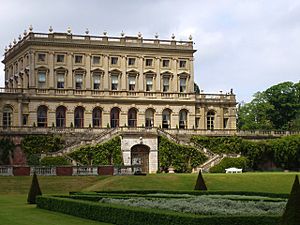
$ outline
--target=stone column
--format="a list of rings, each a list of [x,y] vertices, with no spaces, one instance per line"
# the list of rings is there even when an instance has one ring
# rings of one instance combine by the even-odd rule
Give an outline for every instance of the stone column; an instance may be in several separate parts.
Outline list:
[[[109,77],[109,57],[108,55],[104,55],[103,58],[103,66],[104,70],[103,83],[103,90],[110,90]]]
[[[121,83],[119,89],[119,90],[126,91],[127,89],[127,72],[126,74],[127,66],[127,57],[125,56],[121,56],[121,73],[122,71],[121,78]]]
[[[190,66],[190,74],[188,86],[188,92],[192,92],[193,94],[194,90],[194,63],[193,65],[194,61],[194,58],[191,58],[189,62]]]
[[[30,51],[29,54],[29,88],[35,88],[36,86],[35,67],[34,69],[35,61],[35,53],[32,51]]]
[[[170,83],[171,88],[171,92],[179,92],[178,85],[178,75],[177,77],[178,71],[178,64],[177,66],[178,62],[177,64],[178,59],[175,58],[171,60],[171,63],[174,65],[171,65],[173,75],[172,79],[172,83]]]
[[[18,100],[18,126],[22,126],[22,100]]]
[[[161,92],[162,88],[161,90],[161,83],[160,85],[161,81],[160,68],[160,58],[156,57],[158,58],[155,58],[156,63],[155,61],[156,74],[157,72],[156,77],[156,90],[157,92]]]
[[[138,89],[136,90],[143,91],[144,91],[144,72],[143,74],[144,70],[143,71],[144,67],[144,64],[143,57],[138,57],[138,69],[139,73],[138,78]]]
[[[67,83],[66,87],[70,89],[73,89],[73,85],[74,87],[73,82],[73,53],[67,53],[67,67],[68,71],[67,76]]]
[[[86,90],[90,90],[91,88],[91,54],[86,54],[86,59],[85,63],[86,67],[85,82]]]
[[[201,107],[200,110],[200,121],[199,128],[201,129],[205,129],[207,128],[206,119],[206,115],[205,108]]]
[[[54,88],[55,81],[54,74],[54,52],[49,52],[48,62],[49,68],[49,77],[48,81],[49,83],[48,87],[50,88]]]

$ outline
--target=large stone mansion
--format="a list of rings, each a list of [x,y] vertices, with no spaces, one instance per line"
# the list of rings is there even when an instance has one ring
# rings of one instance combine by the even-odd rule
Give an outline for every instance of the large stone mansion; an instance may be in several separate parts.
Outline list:
[[[76,128],[137,127],[159,127],[165,129],[192,129],[211,130],[236,129],[236,104],[235,95],[231,92],[227,93],[213,94],[196,93],[194,87],[194,53],[192,37],[187,41],[177,41],[174,36],[169,40],[160,40],[157,35],[152,39],[144,39],[140,33],[136,37],[126,36],[122,32],[120,37],[108,37],[105,31],[102,36],[90,36],[88,32],[84,35],[73,35],[70,29],[65,33],[55,33],[51,28],[48,33],[34,33],[31,28],[28,33],[24,32],[24,36],[13,42],[5,52],[5,56],[2,62],[5,64],[5,87],[0,90],[0,122],[2,128],[15,127],[54,127],[59,128],[72,127]]]
[[[53,155],[65,155],[88,142],[82,141],[87,135],[92,144],[107,140],[114,135],[122,135],[121,147],[124,166],[138,165],[143,172],[155,173],[158,169],[158,137],[162,132],[170,138],[175,138],[169,133],[176,132],[185,135],[213,133],[218,132],[232,134],[236,131],[236,100],[233,92],[214,94],[206,94],[199,90],[194,82],[194,52],[192,37],[187,41],[177,41],[173,34],[171,40],[160,40],[157,35],[152,39],[144,39],[140,33],[136,36],[127,36],[122,32],[120,37],[108,37],[105,31],[102,36],[91,36],[88,31],[83,35],[74,35],[69,28],[67,33],[55,33],[51,27],[48,33],[35,33],[31,28],[26,32],[6,48],[3,62],[5,66],[5,87],[0,89],[0,135],[8,135],[21,138],[25,135],[35,133],[58,133],[63,134],[77,133],[77,143]],[[23,154],[18,144],[14,153],[15,164],[18,155]]]

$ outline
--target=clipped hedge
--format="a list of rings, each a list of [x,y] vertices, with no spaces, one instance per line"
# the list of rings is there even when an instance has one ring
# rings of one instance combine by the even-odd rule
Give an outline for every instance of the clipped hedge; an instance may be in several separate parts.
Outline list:
[[[156,224],[165,225],[209,225],[214,225],[218,224],[227,225],[272,225],[277,224],[279,220],[279,216],[210,216],[199,216],[190,214],[178,213],[161,210],[149,209],[145,209],[134,207],[130,207],[122,205],[114,205],[102,203],[98,203],[79,200],[61,198],[57,197],[45,197],[41,196],[37,198],[37,207],[40,208],[54,211],[68,214],[88,219],[116,224],[119,225],[158,225]]]
[[[225,173],[225,169],[233,167],[240,168],[241,168],[244,170],[248,168],[249,160],[245,157],[240,157],[238,158],[226,158],[222,159],[220,163],[214,166],[209,169],[209,172],[214,173]]]
[[[45,157],[40,160],[40,165],[45,166],[56,166],[71,165],[71,163],[63,157],[62,156],[59,156],[55,157]]]

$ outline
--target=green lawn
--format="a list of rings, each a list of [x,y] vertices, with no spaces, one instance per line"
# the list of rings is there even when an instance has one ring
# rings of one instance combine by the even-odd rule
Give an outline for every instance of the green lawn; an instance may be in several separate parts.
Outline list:
[[[87,191],[145,189],[166,190],[192,190],[196,181],[197,174],[155,174],[157,175],[137,176],[120,176],[74,177],[38,177],[41,188],[43,194],[66,194],[70,191]],[[93,224],[105,224],[103,223],[95,222],[74,217],[58,213],[38,209],[33,205],[26,204],[26,198],[31,182],[32,177],[0,177],[0,223],[6,225],[51,225],[66,225],[70,224],[74,225],[78,224],[82,225]],[[236,191],[250,191],[280,193],[289,193],[296,173],[244,173],[242,174],[204,174],[204,178],[209,190]]]

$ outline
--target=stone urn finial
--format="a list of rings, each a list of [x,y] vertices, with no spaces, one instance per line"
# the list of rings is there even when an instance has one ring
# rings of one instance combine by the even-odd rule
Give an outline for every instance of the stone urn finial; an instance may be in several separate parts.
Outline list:
[[[87,36],[89,33],[89,29],[87,27],[85,33]]]
[[[171,37],[173,41],[175,38],[174,32]]]
[[[31,33],[33,30],[33,26],[31,24],[29,27],[29,32]]]
[[[26,28],[23,33],[24,36],[28,35],[27,34]]]
[[[122,29],[121,36],[122,37],[124,37],[125,34],[123,30]]]
[[[67,28],[67,32],[70,36],[71,32],[72,32],[70,27]]]
[[[51,25],[49,28],[49,33],[53,33],[53,29]]]
[[[157,39],[158,39],[159,36],[157,32],[155,35],[156,40]]]
[[[106,29],[103,33],[104,36],[107,36],[107,32]]]
[[[192,35],[190,33],[189,38],[189,40],[192,41]]]

